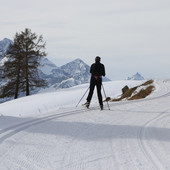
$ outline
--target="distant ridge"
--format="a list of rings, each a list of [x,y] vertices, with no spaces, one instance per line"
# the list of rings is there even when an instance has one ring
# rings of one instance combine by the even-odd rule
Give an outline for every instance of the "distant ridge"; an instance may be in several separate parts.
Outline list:
[[[131,77],[128,77],[127,80],[145,80],[145,79],[142,75],[137,72],[136,74]]]

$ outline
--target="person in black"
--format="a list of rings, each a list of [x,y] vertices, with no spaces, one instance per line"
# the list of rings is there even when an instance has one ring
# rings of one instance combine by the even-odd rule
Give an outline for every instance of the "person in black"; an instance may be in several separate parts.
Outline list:
[[[100,63],[101,58],[98,55],[95,59],[95,63],[91,65],[90,71],[91,75],[90,86],[90,90],[87,98],[87,102],[85,104],[86,107],[89,108],[91,99],[92,99],[93,94],[95,86],[97,87],[97,91],[98,99],[100,106],[101,110],[103,110],[103,104],[101,91],[102,81],[102,76],[105,76],[105,69],[104,65]]]

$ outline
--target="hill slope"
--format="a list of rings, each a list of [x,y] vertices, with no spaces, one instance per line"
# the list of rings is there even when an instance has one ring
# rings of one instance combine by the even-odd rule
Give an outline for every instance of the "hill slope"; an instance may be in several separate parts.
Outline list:
[[[164,81],[155,81],[156,91],[151,96],[141,100],[124,102],[110,103],[111,108],[110,112],[105,105],[105,111],[99,111],[96,102],[95,95],[93,99],[93,107],[89,110],[82,109],[82,107],[74,108],[75,102],[75,97],[79,98],[82,93],[87,86],[81,86],[61,91],[57,93],[45,93],[40,95],[36,95],[21,99],[5,103],[0,105],[1,114],[11,114],[21,116],[20,118],[7,116],[0,116],[0,167],[4,170],[11,169],[45,169],[84,170],[97,170],[102,169],[115,170],[120,169],[124,170],[131,169],[147,169],[151,170],[160,169],[170,169],[170,132],[170,107],[169,103],[170,97],[170,80]],[[125,86],[125,82],[108,82],[104,84],[107,90],[108,95],[114,94],[107,88],[119,89],[116,93],[121,91],[121,87]],[[28,116],[27,108],[30,112],[30,101],[32,106],[32,117]],[[136,85],[136,81],[129,81],[129,87]],[[55,98],[56,107],[53,101]],[[65,98],[65,102],[60,100]],[[9,112],[5,111],[8,107]]]
[[[84,170],[97,170],[102,169],[115,170],[120,169],[124,170],[131,169],[147,169],[151,170],[160,169],[170,169],[169,154],[170,156],[170,123],[170,107],[169,103],[170,97],[170,80],[164,81],[156,81],[155,84],[157,90],[148,98],[141,100],[124,102],[110,103],[111,108],[110,112],[105,105],[105,111],[99,111],[96,102],[95,95],[93,99],[93,107],[89,110],[82,109],[81,106],[76,109],[72,107],[75,103],[75,97],[79,97],[87,86],[81,86],[61,91],[57,93],[45,93],[40,95],[36,95],[21,99],[5,103],[0,105],[0,112],[5,115],[5,106],[10,112],[6,113],[21,116],[20,118],[7,116],[0,116],[0,167],[4,170],[11,169],[45,169]],[[111,87],[119,89],[116,93],[120,91],[125,82],[108,82],[104,84],[107,90]],[[32,105],[32,117],[28,116],[27,108],[30,112],[30,101]],[[137,83],[129,81],[129,87]],[[56,106],[52,102],[55,98]],[[107,91],[108,95],[114,92]],[[58,98],[66,100],[62,102]]]

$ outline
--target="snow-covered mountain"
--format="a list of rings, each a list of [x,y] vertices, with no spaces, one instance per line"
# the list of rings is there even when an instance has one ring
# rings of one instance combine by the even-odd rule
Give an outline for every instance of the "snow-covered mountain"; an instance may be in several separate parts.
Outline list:
[[[82,84],[87,83],[90,81],[91,74],[90,73],[90,66],[80,59],[79,58],[72,61],[60,67],[58,67],[53,63],[46,58],[42,60],[42,65],[40,68],[40,74],[41,78],[47,80],[48,84],[48,88],[50,86],[52,86],[57,89],[60,88],[68,88],[73,86]],[[105,78],[104,76],[103,81],[109,81],[111,80],[106,77]]]
[[[48,87],[52,86],[57,89],[60,88],[66,88],[81,84],[83,84],[89,82],[90,76],[90,72],[89,74],[90,67],[80,59],[77,59],[66,64],[60,67],[58,67],[53,63],[46,58],[42,60],[42,66],[41,66],[39,71],[40,75],[41,78],[47,80],[48,84]]]
[[[70,78],[72,78],[77,81],[77,84],[87,83],[89,81],[90,75],[89,73],[90,67],[80,59],[77,59],[73,61],[62,66],[61,67],[62,70],[67,74],[69,74]]]
[[[63,88],[68,88],[73,86],[82,84],[87,83],[89,82],[91,75],[89,71],[90,71],[90,66],[80,59],[76,59],[60,67],[58,67],[52,62],[47,58],[43,58],[41,61],[41,65],[39,68],[39,73],[41,78],[47,81],[47,88],[51,87],[56,89]],[[9,47],[10,44],[13,43],[12,41],[6,38],[1,41],[0,42],[0,55],[1,53],[0,62],[0,66],[3,66],[4,62],[8,59],[5,56]],[[111,81],[107,78],[104,78],[103,81]],[[34,91],[37,92],[37,91],[38,90]],[[1,83],[0,85],[1,87]]]
[[[142,75],[137,72],[136,74],[131,77],[128,77],[127,80],[144,80],[144,78],[145,77],[141,76]]]
[[[13,43],[12,40],[8,39],[9,38],[5,38],[1,41],[0,42],[0,59],[5,56],[9,47],[9,45]]]

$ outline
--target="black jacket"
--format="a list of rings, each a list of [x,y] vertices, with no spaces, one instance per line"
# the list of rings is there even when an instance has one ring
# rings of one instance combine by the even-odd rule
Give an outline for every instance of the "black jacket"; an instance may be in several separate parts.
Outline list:
[[[92,64],[90,70],[90,74],[91,72],[92,76],[105,76],[105,69],[104,65],[99,62],[95,62],[97,63]]]

